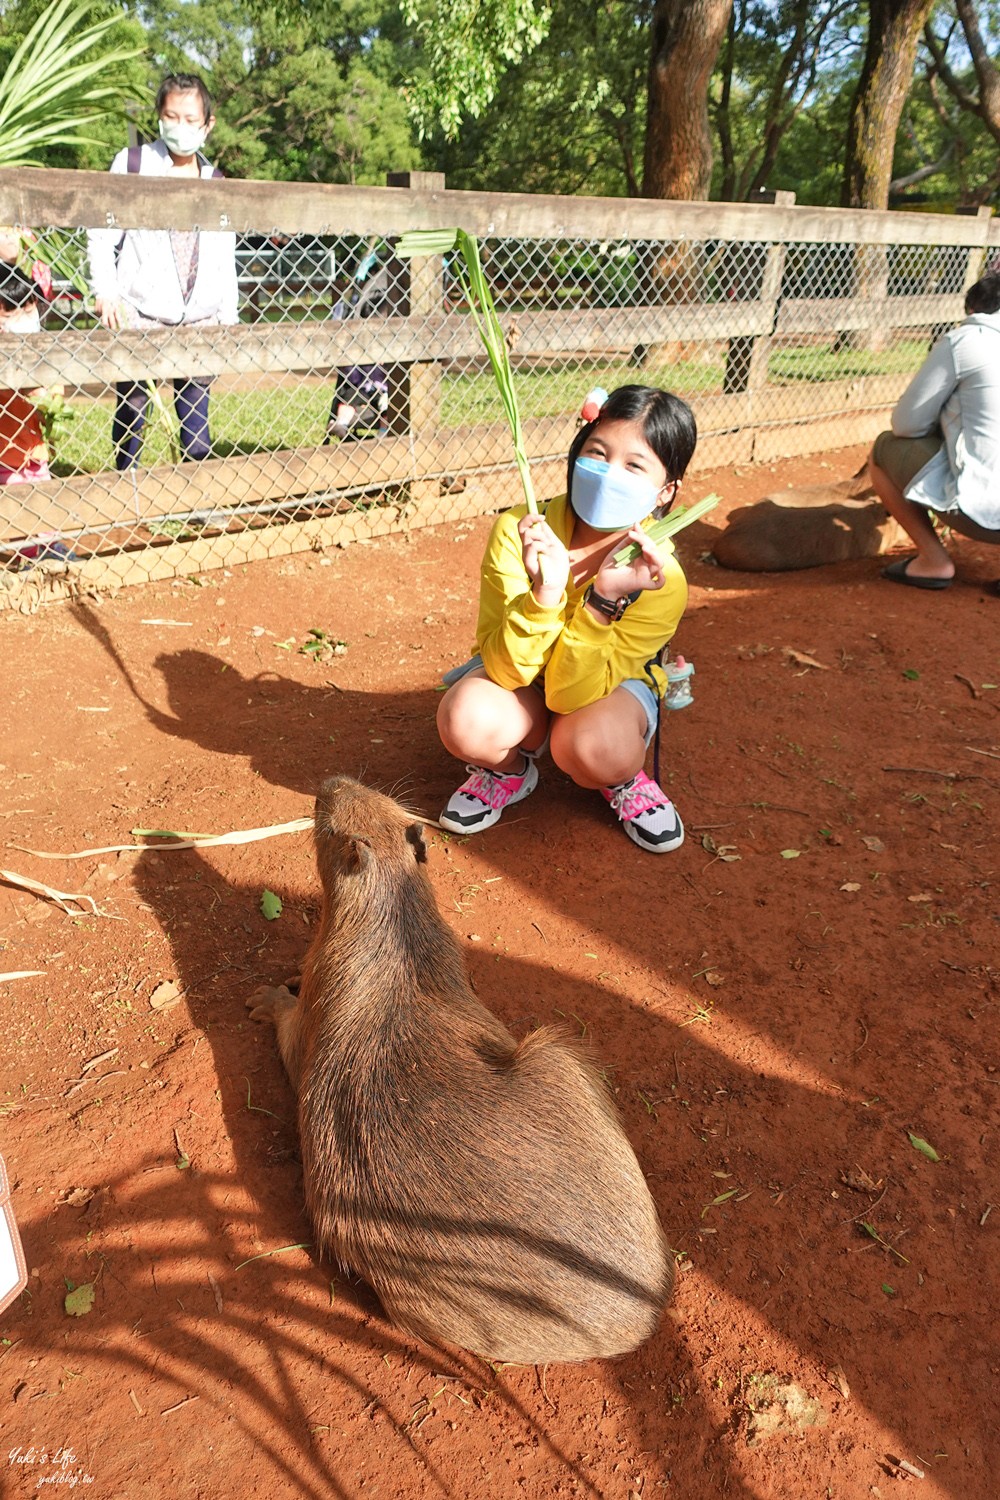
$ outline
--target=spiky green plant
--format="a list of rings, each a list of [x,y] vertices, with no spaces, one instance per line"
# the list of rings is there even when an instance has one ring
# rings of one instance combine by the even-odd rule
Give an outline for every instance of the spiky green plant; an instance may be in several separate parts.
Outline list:
[[[0,167],[43,166],[37,153],[44,147],[65,144],[100,144],[85,133],[88,125],[101,116],[122,114],[124,96],[118,67],[143,53],[141,47],[106,47],[107,36],[123,17],[120,11],[87,20],[94,10],[93,0],[52,0],[19,45],[0,81]]]
[[[457,252],[452,266],[487,354],[504,410],[511,429],[515,457],[529,513],[538,514],[539,510],[532,483],[529,461],[525,447],[507,343],[481,263],[477,238],[462,230],[410,231],[401,236],[395,247],[397,256],[404,258],[440,255]]]

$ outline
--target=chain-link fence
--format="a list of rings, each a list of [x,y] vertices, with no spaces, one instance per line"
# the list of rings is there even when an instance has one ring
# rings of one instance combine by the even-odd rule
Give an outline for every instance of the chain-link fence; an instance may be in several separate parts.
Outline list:
[[[587,390],[636,382],[665,386],[688,399],[699,419],[698,467],[813,451],[872,438],[937,334],[961,318],[963,295],[992,252],[988,219],[846,214],[776,205],[682,205],[444,193],[426,182],[411,192],[238,183],[156,184],[94,174],[30,173],[27,193],[0,171],[0,217],[29,224],[20,265],[36,260],[52,266],[53,298],[13,309],[0,295],[0,478],[0,601],[179,575],[416,525],[453,521],[518,501],[520,488],[498,394],[447,256],[404,262],[394,254],[395,237],[408,228],[460,224],[480,234],[483,260],[507,335],[537,490],[545,498],[564,489],[565,458]],[[92,290],[110,275],[126,285],[119,330],[100,325]]]

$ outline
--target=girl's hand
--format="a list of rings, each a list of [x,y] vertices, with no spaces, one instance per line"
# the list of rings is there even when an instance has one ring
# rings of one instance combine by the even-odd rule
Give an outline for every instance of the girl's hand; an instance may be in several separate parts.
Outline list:
[[[569,575],[569,554],[541,515],[526,515],[517,523],[522,545],[522,560],[537,602],[544,605],[558,604],[565,592]]]
[[[636,543],[641,549],[640,555],[631,562],[620,566],[615,564],[614,555],[626,545],[626,541],[616,543],[615,550],[604,559],[594,579],[594,591],[606,598],[615,599],[638,590],[659,590],[664,586],[663,559],[661,552],[637,523],[627,533],[627,542]]]

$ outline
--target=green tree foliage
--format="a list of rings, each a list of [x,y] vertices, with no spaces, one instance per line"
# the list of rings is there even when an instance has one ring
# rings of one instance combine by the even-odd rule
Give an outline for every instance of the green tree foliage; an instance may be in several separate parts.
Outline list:
[[[366,1],[283,13],[256,9],[242,0],[202,0],[196,5],[179,0],[154,0],[143,7],[154,76],[176,71],[200,72],[214,99],[217,122],[210,146],[213,157],[229,176],[360,184],[384,182],[385,171],[419,166],[420,153],[400,90],[399,64],[404,49],[381,24],[383,8]]]
[[[976,207],[1000,201],[1000,165],[996,154],[1000,139],[1000,7],[994,2],[972,6],[965,0],[946,0],[936,6],[924,31],[925,44],[918,61],[915,83],[906,104],[897,150],[891,194],[893,203],[934,206],[948,211],[958,207]]]
[[[753,198],[761,189],[792,188],[807,202],[835,202],[839,191],[839,173],[825,181],[829,150],[817,150],[819,130],[829,140],[834,117],[842,139],[848,114],[841,97],[855,87],[865,15],[857,0],[784,0],[765,4],[758,0],[735,0],[728,35],[722,47],[712,89],[713,114],[720,141],[713,180],[713,196],[739,201]]]
[[[496,97],[499,82],[508,69],[531,54],[548,34],[552,9],[542,0],[402,0],[402,11],[426,57],[426,66],[413,82],[411,93],[413,110],[423,136],[438,128],[447,140],[455,140],[464,117],[478,118]]]
[[[547,35],[531,55],[512,68],[498,82],[496,96],[452,141],[437,127],[424,143],[425,158],[447,174],[451,186],[506,191],[564,192],[614,196],[639,193],[644,132],[649,19],[653,0],[619,0],[615,3],[581,7],[573,0],[554,0]]]
[[[74,60],[61,41],[57,48],[56,64],[59,69],[89,67],[98,70],[103,61],[105,74],[89,83],[77,75],[63,107],[69,115],[83,114],[86,118],[78,129],[69,133],[77,139],[46,140],[34,131],[26,154],[42,165],[87,169],[103,168],[125,129],[125,103],[147,97],[147,71],[144,32],[139,22],[124,15],[119,5],[97,0],[75,18],[71,34],[78,43],[90,28],[98,28],[93,45]],[[0,3],[0,73],[6,90],[18,73],[23,82],[23,69],[10,70],[11,61],[34,26],[48,12],[47,35],[55,37],[52,0],[15,0],[11,3]],[[56,122],[57,103],[49,96],[40,110],[38,123],[50,126]],[[106,88],[108,93],[88,107],[84,94],[93,86]],[[24,62],[38,61],[35,50]]]

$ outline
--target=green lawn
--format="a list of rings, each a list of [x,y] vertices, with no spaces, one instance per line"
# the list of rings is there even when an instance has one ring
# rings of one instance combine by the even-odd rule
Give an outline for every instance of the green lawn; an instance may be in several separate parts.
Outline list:
[[[693,401],[721,392],[726,362],[719,346],[706,345],[704,357],[660,365],[649,363],[640,368],[625,357],[593,365],[569,361],[547,367],[525,365],[515,375],[522,419],[573,416],[593,386],[609,389],[631,382],[665,386]],[[216,456],[320,445],[324,437],[333,384],[311,379],[264,385],[259,390],[218,391],[211,398],[211,425]],[[926,340],[909,339],[880,352],[809,345],[774,349],[768,365],[772,385],[840,380],[866,375],[908,373],[917,369],[927,351]],[[79,396],[70,402],[75,418],[61,445],[54,468],[57,475],[113,469],[110,400],[90,401]],[[446,371],[441,381],[441,423],[446,429],[503,421],[503,412],[491,373],[484,371]],[[151,406],[141,463],[151,465],[170,461],[169,441],[162,422]],[[169,385],[160,388],[172,417]]]

